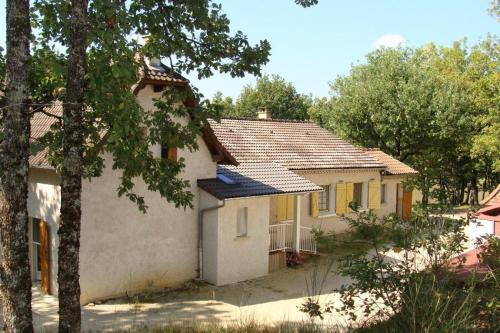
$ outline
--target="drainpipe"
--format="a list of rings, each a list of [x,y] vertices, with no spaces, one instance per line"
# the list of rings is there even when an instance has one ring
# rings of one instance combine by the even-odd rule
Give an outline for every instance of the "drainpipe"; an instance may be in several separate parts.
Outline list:
[[[198,263],[199,267],[198,280],[203,280],[203,221],[204,213],[214,210],[217,210],[225,206],[225,200],[222,200],[222,203],[216,206],[213,206],[205,208],[199,210],[198,221]]]

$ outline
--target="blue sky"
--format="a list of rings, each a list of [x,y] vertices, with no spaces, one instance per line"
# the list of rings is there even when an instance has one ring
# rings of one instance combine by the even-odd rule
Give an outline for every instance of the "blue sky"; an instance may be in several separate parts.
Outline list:
[[[261,39],[267,39],[271,44],[272,48],[270,60],[262,71],[267,74],[278,74],[294,84],[300,93],[311,93],[315,96],[328,96],[328,82],[333,81],[337,76],[348,73],[351,64],[363,61],[364,55],[371,51],[380,37],[390,35],[381,39],[389,43],[403,39],[408,46],[415,47],[431,42],[442,45],[449,45],[454,41],[467,37],[471,45],[490,33],[500,34],[500,24],[486,12],[490,0],[320,0],[317,6],[305,9],[296,5],[293,0],[218,0],[231,21],[231,27],[234,31],[242,30],[254,43]],[[219,90],[225,95],[237,97],[243,85],[255,82],[255,78],[251,76],[235,79],[227,75],[216,75],[211,78],[199,82],[194,75],[189,77],[207,98]],[[5,0],[0,0],[0,44],[5,46]]]

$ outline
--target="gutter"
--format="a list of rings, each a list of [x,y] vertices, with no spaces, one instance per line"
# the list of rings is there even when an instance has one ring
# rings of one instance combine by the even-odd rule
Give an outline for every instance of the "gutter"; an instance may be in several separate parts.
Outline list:
[[[218,205],[205,208],[199,210],[198,219],[198,263],[199,267],[198,274],[198,280],[203,280],[203,218],[205,213],[210,211],[217,210],[225,206],[225,199],[223,199],[221,204]]]

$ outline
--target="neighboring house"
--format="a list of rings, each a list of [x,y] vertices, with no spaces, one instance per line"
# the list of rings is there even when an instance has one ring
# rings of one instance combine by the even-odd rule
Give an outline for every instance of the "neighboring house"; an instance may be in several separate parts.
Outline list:
[[[499,205],[500,205],[500,184],[498,184],[496,188],[483,199],[480,203],[482,206]]]
[[[161,158],[184,158],[186,167],[179,176],[190,182],[194,209],[179,209],[155,193],[149,192],[143,182],[137,180],[135,191],[144,196],[150,210],[143,215],[131,201],[117,197],[120,172],[110,167],[110,156],[104,156],[107,164],[100,178],[83,182],[80,268],[81,302],[130,294],[153,287],[174,286],[197,277],[217,285],[226,284],[262,276],[273,270],[276,257],[283,258],[284,251],[316,252],[316,247],[311,231],[312,227],[344,233],[347,227],[340,215],[350,214],[349,202],[356,200],[362,209],[373,209],[379,215],[397,213],[406,217],[411,207],[405,207],[404,192],[401,185],[406,176],[414,174],[414,170],[377,150],[365,150],[357,148],[313,123],[264,119],[222,119],[220,123],[211,120],[198,139],[199,150],[192,152],[180,149],[166,152],[159,146],[150,147]],[[43,291],[57,294],[57,257],[60,198],[60,177],[47,161],[44,151],[30,158],[31,167],[29,176],[30,254],[34,280],[40,280]],[[153,99],[159,97],[165,86],[185,87],[188,81],[156,62],[145,66],[141,80],[133,89],[144,110],[154,110]],[[46,114],[37,113],[32,120],[32,138],[43,134],[55,120]],[[61,105],[56,103],[45,112],[61,115]]]

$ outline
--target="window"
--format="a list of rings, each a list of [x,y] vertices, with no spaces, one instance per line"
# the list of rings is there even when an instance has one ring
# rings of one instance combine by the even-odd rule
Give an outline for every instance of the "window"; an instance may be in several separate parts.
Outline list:
[[[381,187],[381,203],[386,203],[386,184],[382,184]]]
[[[161,147],[161,156],[163,159],[167,159],[173,161],[177,161],[177,147],[169,147],[165,145]]]
[[[239,237],[243,237],[247,236],[247,231],[248,215],[248,211],[247,207],[239,207],[237,213],[237,231],[236,236]]]
[[[32,242],[33,260],[32,262],[33,266],[33,270],[35,273],[35,280],[41,280],[41,264],[42,260],[41,255],[40,231],[40,219],[36,218],[32,218]]]
[[[319,193],[319,211],[325,212],[323,211],[329,211],[330,203],[330,185],[322,185],[323,191]]]
[[[353,201],[355,201],[357,203],[358,207],[362,207],[363,203],[363,183],[354,183],[353,190]]]

